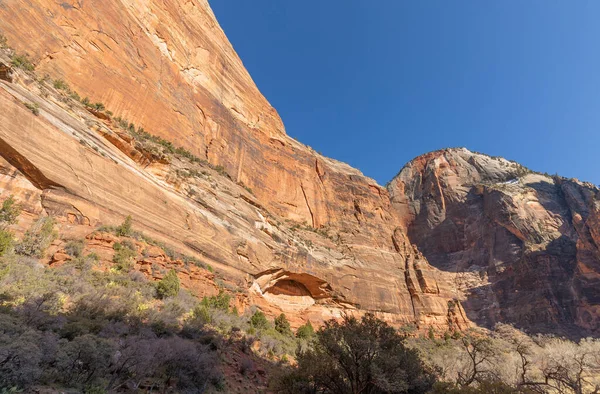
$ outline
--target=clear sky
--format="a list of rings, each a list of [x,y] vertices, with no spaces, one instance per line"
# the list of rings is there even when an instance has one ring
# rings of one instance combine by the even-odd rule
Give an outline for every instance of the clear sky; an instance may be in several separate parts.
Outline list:
[[[356,0],[209,0],[221,25],[261,91],[282,116],[288,134],[326,155],[348,163],[383,184],[390,180],[406,162],[423,153],[441,148],[463,146],[473,150],[508,158],[541,172],[555,173],[600,184],[600,1],[532,0],[482,1]]]

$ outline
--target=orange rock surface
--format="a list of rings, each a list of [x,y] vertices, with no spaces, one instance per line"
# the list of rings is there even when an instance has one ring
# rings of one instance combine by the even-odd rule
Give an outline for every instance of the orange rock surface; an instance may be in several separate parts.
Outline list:
[[[0,80],[0,186],[3,195],[14,194],[27,209],[15,231],[22,233],[37,215],[52,215],[59,219],[62,233],[89,234],[100,225],[115,225],[131,214],[135,228],[214,267],[222,276],[244,290],[249,302],[275,314],[284,311],[296,327],[307,319],[316,322],[345,313],[373,312],[395,324],[413,323],[422,328],[433,326],[436,330],[463,329],[471,325],[471,319],[485,324],[502,319],[502,313],[485,303],[493,299],[473,295],[487,280],[478,272],[451,268],[464,263],[464,258],[441,259],[436,253],[458,254],[465,248],[457,233],[437,235],[435,229],[447,222],[448,206],[469,198],[476,188],[494,194],[479,184],[481,168],[465,166],[470,152],[448,159],[436,152],[416,159],[386,189],[346,164],[324,157],[286,135],[281,119],[258,90],[218,24],[206,0],[67,2],[13,0],[0,8],[0,32],[17,51],[28,53],[36,66],[36,74],[66,81],[81,96],[103,104],[116,115],[185,149],[210,164],[192,163],[183,158],[164,158],[142,146],[100,112],[87,110],[48,83],[16,70],[12,82]],[[518,192],[511,203],[524,220],[514,225],[502,214],[493,220],[522,241],[534,236],[538,223],[559,233],[561,222],[531,196]],[[570,323],[597,328],[598,302],[593,300],[592,317],[572,316]],[[204,277],[191,277],[183,284],[191,288],[209,286]],[[23,103],[37,103],[40,114],[36,117]],[[597,211],[580,219],[589,224],[598,219]],[[9,65],[8,52],[0,55],[0,64]],[[483,254],[489,245],[477,245],[475,254]],[[590,279],[600,271],[595,259]],[[590,234],[590,242],[598,242],[598,232]],[[141,261],[139,270],[148,272],[148,264]],[[465,214],[459,219],[468,221],[472,216]],[[469,241],[477,244],[476,234]],[[435,241],[438,249],[428,246]]]

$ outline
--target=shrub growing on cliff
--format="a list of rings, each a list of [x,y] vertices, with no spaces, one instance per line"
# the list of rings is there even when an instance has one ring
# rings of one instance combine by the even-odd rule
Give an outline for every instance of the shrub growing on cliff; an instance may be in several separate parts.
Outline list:
[[[0,209],[0,256],[4,255],[9,250],[10,250],[14,242],[13,235],[7,228],[8,226],[17,222],[17,218],[20,213],[20,207],[16,203],[13,196],[9,196],[6,200],[4,200]]]
[[[312,325],[309,320],[305,324],[299,327],[296,333],[296,337],[302,339],[308,339],[313,337],[315,333]]]
[[[29,230],[25,234],[24,238],[14,247],[17,254],[28,256],[42,258],[47,247],[57,238],[57,233],[54,229],[55,221],[52,217],[44,217],[35,222]]]
[[[77,258],[81,256],[83,251],[84,245],[84,241],[82,240],[72,240],[68,242],[67,243],[64,248],[66,253],[73,257]]]
[[[132,218],[129,214],[129,216],[127,216],[122,224],[116,228],[116,235],[121,236],[130,236],[132,233]]]
[[[256,329],[266,329],[269,327],[269,323],[265,315],[262,311],[258,310],[251,316],[251,317],[249,322],[251,326],[255,328]]]
[[[4,254],[10,250],[13,245],[14,242],[13,235],[10,231],[0,229],[0,256],[4,255]]]
[[[293,335],[291,329],[290,324],[286,317],[284,313],[282,313],[277,317],[275,318],[274,322],[275,330],[281,334],[284,335],[288,336],[292,336]]]
[[[116,242],[113,246],[115,252],[113,256],[113,261],[116,265],[117,270],[127,272],[131,270],[133,263],[134,258],[138,255],[135,249],[135,245],[128,241],[121,243]]]
[[[179,279],[175,270],[170,270],[165,277],[158,282],[156,286],[157,297],[161,299],[168,297],[176,296],[179,292],[180,288],[180,283]]]
[[[25,107],[27,107],[34,115],[38,116],[40,112],[39,111],[39,105],[36,103],[24,103]]]
[[[22,69],[26,71],[34,71],[35,67],[29,59],[27,55],[21,54],[14,54],[11,59],[11,63],[14,67]]]
[[[4,200],[0,209],[0,228],[5,228],[9,225],[16,223],[21,210],[20,206],[15,201],[13,196],[9,196],[6,200]]]
[[[68,85],[65,81],[61,79],[56,79],[58,80],[54,80],[53,84],[54,88],[60,90],[64,90],[68,92],[70,90]]]
[[[416,351],[406,347],[403,338],[391,327],[371,314],[367,314],[359,320],[353,317],[346,316],[341,323],[334,320],[328,321],[317,333],[314,348],[299,353],[297,357],[298,366],[279,379],[276,390],[281,393],[359,393],[426,393],[433,385],[435,378],[419,358]]]
[[[201,302],[201,305],[207,308],[211,308],[223,310],[228,312],[231,298],[230,294],[226,293],[221,289],[218,295],[209,297],[204,297]]]

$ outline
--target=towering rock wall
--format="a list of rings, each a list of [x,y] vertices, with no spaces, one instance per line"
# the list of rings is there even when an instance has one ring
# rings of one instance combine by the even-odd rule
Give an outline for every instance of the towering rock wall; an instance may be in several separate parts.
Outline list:
[[[535,331],[552,331],[559,327],[571,334],[588,330],[597,334],[600,327],[598,319],[598,286],[600,282],[600,257],[597,234],[600,190],[591,184],[534,173],[513,162],[470,152],[465,149],[452,149],[421,156],[405,166],[389,187],[393,205],[408,218],[408,235],[434,267],[456,274],[456,286],[464,294],[463,305],[470,320],[488,326],[507,321]]]
[[[131,214],[139,228],[201,257],[278,308],[296,308],[290,297],[308,297],[317,317],[325,318],[347,310],[374,311],[394,322],[447,327],[449,319],[464,327],[469,324],[449,302],[456,297],[445,283],[451,280],[429,266],[425,259],[410,244],[391,205],[387,190],[345,164],[324,157],[287,136],[278,115],[259,92],[224,35],[206,1],[135,1],[123,0],[58,2],[13,0],[0,2],[0,30],[12,47],[29,54],[36,65],[36,74],[66,81],[81,96],[102,103],[116,115],[187,150],[215,166],[223,166],[232,181],[206,168],[212,179],[183,178],[174,174],[188,164],[136,160],[142,155],[110,121],[95,118],[75,104],[66,105],[60,92],[21,74],[15,84],[1,83],[3,111],[0,115],[0,138],[5,146],[4,188],[30,200],[29,211],[62,217],[67,223],[94,228],[101,224],[114,224]],[[38,118],[23,107],[22,102],[37,102],[41,113]],[[325,283],[326,297],[314,289],[314,283]],[[22,185],[29,183],[26,188],[15,189],[15,178]]]
[[[286,135],[281,119],[256,87],[223,33],[205,0],[134,1],[130,0],[84,1],[0,0],[0,30],[13,48],[29,54],[36,65],[36,76],[18,70],[12,83],[0,81],[0,185],[3,195],[15,194],[27,209],[16,231],[23,231],[37,215],[53,215],[61,221],[61,232],[89,233],[102,224],[115,224],[132,214],[137,228],[207,262],[249,294],[250,300],[275,314],[283,311],[299,320],[319,320],[350,311],[372,311],[397,324],[416,323],[420,328],[464,329],[474,322],[490,325],[498,321],[515,321],[531,327],[563,326],[577,330],[597,330],[600,301],[594,292],[598,273],[599,215],[592,186],[527,174],[520,165],[461,150],[438,151],[415,159],[385,189],[346,164],[324,157]],[[210,165],[174,157],[166,161],[151,155],[111,120],[86,109],[40,78],[43,74],[66,81],[74,90],[149,132],[182,147]],[[37,117],[22,104],[35,102],[41,110]],[[10,64],[5,52],[0,63]]]

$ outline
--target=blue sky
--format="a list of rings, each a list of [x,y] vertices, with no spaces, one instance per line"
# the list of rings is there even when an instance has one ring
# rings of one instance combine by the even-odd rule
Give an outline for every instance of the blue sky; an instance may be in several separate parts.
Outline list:
[[[554,173],[600,184],[600,62],[599,40],[600,36],[600,2],[544,0],[473,1],[335,0],[210,0],[211,5],[221,25],[261,91],[282,116],[288,134],[328,156],[347,162],[383,184],[390,180],[406,162],[423,153],[446,147],[464,146],[470,149],[515,160],[537,171]]]

